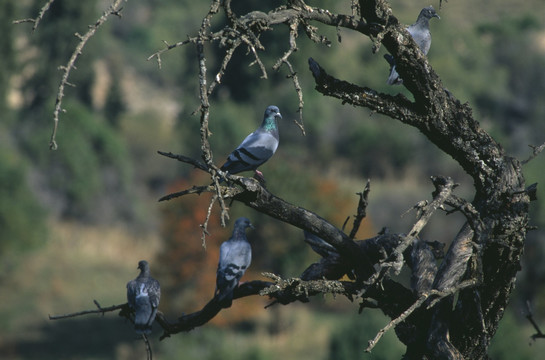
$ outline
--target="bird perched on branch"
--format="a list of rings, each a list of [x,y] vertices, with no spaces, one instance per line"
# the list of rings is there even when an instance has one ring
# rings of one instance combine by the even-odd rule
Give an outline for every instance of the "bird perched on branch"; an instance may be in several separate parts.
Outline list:
[[[261,126],[256,130],[247,136],[237,148],[228,156],[227,160],[220,169],[231,174],[236,174],[245,171],[254,170],[256,175],[259,179],[263,180],[263,174],[256,169],[268,160],[275,152],[279,144],[278,119],[282,119],[278,106],[270,105],[265,111],[263,120]]]
[[[251,263],[251,247],[246,236],[246,228],[254,228],[249,219],[242,217],[236,220],[231,237],[221,245],[219,261],[217,271],[215,297],[223,308],[231,307],[233,295],[233,291],[238,285],[241,278]]]
[[[151,277],[148,261],[142,260],[138,264],[138,269],[140,269],[140,274],[133,280],[127,282],[127,298],[129,306],[135,313],[134,324],[136,334],[147,334],[151,333],[152,325],[156,315],[160,299],[160,285],[158,281]]]
[[[436,12],[432,6],[430,6],[422,9],[415,23],[409,26],[407,30],[410,34],[422,52],[427,55],[431,45],[431,33],[429,27],[429,20],[434,17],[440,19],[440,16]],[[390,74],[387,81],[387,84],[392,85],[401,85],[403,82],[396,70],[395,60],[391,54],[385,54],[384,57],[390,65]]]

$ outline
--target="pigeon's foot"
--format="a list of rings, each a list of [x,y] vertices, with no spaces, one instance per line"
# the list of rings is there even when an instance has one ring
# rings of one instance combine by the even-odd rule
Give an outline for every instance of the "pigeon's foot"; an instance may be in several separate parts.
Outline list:
[[[255,172],[253,178],[257,180],[264,186],[266,185],[266,181],[263,175],[263,173],[258,170],[255,170]]]

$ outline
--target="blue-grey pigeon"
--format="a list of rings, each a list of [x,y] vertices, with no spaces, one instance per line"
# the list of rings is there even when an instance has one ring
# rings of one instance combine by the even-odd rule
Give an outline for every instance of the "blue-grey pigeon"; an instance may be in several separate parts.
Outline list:
[[[240,216],[235,222],[233,232],[230,238],[221,244],[219,261],[217,271],[215,297],[223,308],[231,307],[233,295],[233,291],[238,285],[239,281],[251,263],[251,247],[246,236],[246,228],[254,228],[249,219]]]
[[[278,106],[270,105],[265,111],[263,120],[261,126],[256,130],[245,138],[242,142],[228,157],[226,162],[222,166],[220,170],[234,174],[245,171],[254,170],[257,176],[262,179],[263,174],[256,169],[268,160],[275,152],[279,143],[279,136],[277,119],[282,118]]]
[[[434,17],[440,18],[432,6],[430,6],[422,9],[415,23],[409,26],[407,30],[410,34],[422,52],[427,55],[431,45],[431,35],[429,27],[429,20]],[[400,77],[395,68],[395,61],[390,54],[386,54],[384,57],[390,65],[390,74],[387,81],[387,84],[392,85],[400,85],[404,82]]]
[[[136,334],[147,334],[151,333],[152,325],[156,315],[161,295],[159,282],[151,276],[148,262],[142,259],[138,264],[138,269],[140,269],[140,274],[133,280],[127,282],[127,299],[130,307],[135,313],[134,326]]]

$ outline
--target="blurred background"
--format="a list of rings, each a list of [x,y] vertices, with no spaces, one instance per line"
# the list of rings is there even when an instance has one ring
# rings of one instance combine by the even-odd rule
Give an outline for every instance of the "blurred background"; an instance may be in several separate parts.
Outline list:
[[[196,52],[192,44],[162,54],[162,68],[147,57],[163,47],[163,40],[171,44],[194,35],[209,7],[206,1],[172,0],[145,0],[125,2],[121,20],[112,16],[87,44],[68,80],[77,86],[66,88],[57,139],[59,150],[48,150],[53,110],[61,73],[58,67],[66,64],[78,41],[74,33],[83,34],[112,2],[55,0],[34,34],[30,24],[11,24],[16,19],[35,17],[45,1],[0,0],[0,198],[0,359],[145,359],[145,346],[134,334],[131,324],[113,312],[50,322],[48,316],[94,308],[94,298],[103,306],[125,303],[125,283],[137,275],[137,261],[147,259],[163,290],[160,309],[171,319],[200,309],[213,296],[219,244],[230,236],[233,220],[222,230],[215,208],[204,250],[199,226],[204,220],[211,195],[189,196],[164,203],[156,202],[161,195],[210,182],[205,173],[156,154],[161,150],[199,158],[198,116],[191,115],[198,105]],[[453,160],[440,152],[416,130],[362,108],[354,108],[317,93],[306,61],[311,55],[333,76],[386,93],[411,95],[402,87],[386,86],[389,66],[383,58],[384,49],[373,55],[369,38],[341,28],[339,43],[335,29],[319,30],[331,40],[331,46],[316,45],[300,33],[297,52],[291,56],[304,92],[304,137],[296,124],[298,100],[286,68],[273,72],[271,66],[289,47],[286,26],[278,26],[260,38],[268,51],[260,56],[268,70],[269,80],[260,79],[260,71],[241,47],[230,63],[222,84],[211,98],[210,139],[216,165],[221,165],[230,151],[259,124],[266,105],[279,105],[284,118],[280,124],[281,145],[274,158],[262,167],[270,192],[317,213],[340,227],[356,210],[359,191],[371,180],[368,214],[356,238],[366,239],[386,227],[395,232],[408,232],[416,216],[405,212],[419,201],[432,198],[431,175],[448,175],[460,184],[456,194],[473,199],[472,181]],[[428,60],[453,95],[472,106],[476,119],[511,155],[524,160],[545,140],[545,5],[541,0],[457,1],[443,2],[439,20],[431,19],[433,41]],[[341,297],[314,297],[310,303],[264,308],[268,299],[255,297],[239,300],[204,327],[159,342],[160,330],[156,325],[151,337],[155,359],[399,359],[405,348],[390,331],[370,355],[363,352],[369,340],[389,321],[377,311],[365,310],[358,316],[358,306]],[[532,224],[540,228],[528,234],[523,264],[514,296],[489,352],[492,359],[537,359],[545,350],[545,341],[531,342],[534,331],[524,316],[526,300],[531,302],[536,320],[545,328],[544,253],[545,202],[542,195],[545,177],[545,154],[523,166],[528,185],[539,181],[538,201],[531,204]],[[263,279],[261,271],[273,272],[284,277],[295,277],[319,257],[305,245],[301,231],[233,202],[230,217],[248,216],[257,228],[247,233],[253,244],[253,264],[242,280]],[[449,243],[463,222],[461,216],[436,213],[422,237]],[[404,24],[413,24],[421,8],[431,3],[391,0],[394,13]],[[239,15],[255,8],[266,11],[281,5],[281,1],[238,0],[231,5]],[[209,77],[215,74],[225,49],[207,45]],[[350,14],[350,2],[308,1],[310,5]],[[223,20],[219,15],[212,26],[220,30]]]

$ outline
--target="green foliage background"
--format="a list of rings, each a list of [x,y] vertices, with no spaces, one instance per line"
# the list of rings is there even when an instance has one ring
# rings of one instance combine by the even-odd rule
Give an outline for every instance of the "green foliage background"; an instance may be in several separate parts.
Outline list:
[[[195,179],[196,170],[156,155],[158,149],[199,158],[198,117],[192,115],[198,104],[195,50],[191,45],[163,53],[161,69],[147,57],[165,45],[195,34],[208,7],[205,1],[145,0],[125,3],[122,19],[111,18],[86,45],[69,80],[77,86],[67,88],[58,134],[59,151],[47,150],[52,125],[52,111],[61,74],[56,68],[66,63],[77,42],[74,32],[83,33],[101,14],[108,2],[56,0],[33,35],[28,24],[12,25],[11,20],[37,16],[41,2],[0,0],[0,114],[0,324],[0,357],[12,359],[35,358],[131,358],[143,356],[143,346],[134,339],[129,325],[114,316],[51,323],[45,315],[90,307],[91,301],[123,303],[125,282],[136,275],[134,268],[142,256],[152,260],[186,241],[200,242],[199,237],[165,241],[164,225],[174,206],[195,212],[180,199],[172,204],[156,204],[156,198],[176,189],[177,182]],[[382,57],[384,49],[373,55],[370,40],[350,31],[330,29],[321,30],[331,41],[331,46],[315,45],[301,33],[291,60],[298,73],[304,93],[305,137],[294,124],[298,101],[286,68],[273,72],[271,66],[288,49],[287,30],[280,25],[260,39],[268,51],[260,54],[270,79],[260,79],[260,71],[242,49],[236,53],[217,92],[211,97],[211,146],[218,166],[241,139],[256,127],[266,105],[277,104],[285,118],[280,125],[281,145],[273,160],[263,166],[270,190],[289,201],[307,207],[342,227],[343,219],[355,212],[358,191],[371,179],[371,196],[365,236],[387,226],[393,231],[406,231],[414,218],[400,214],[431,193],[429,175],[450,175],[460,183],[459,194],[471,198],[473,184],[454,161],[437,151],[418,131],[363,109],[351,108],[317,93],[306,62],[311,55],[334,76],[387,93],[411,95],[402,87],[387,87],[388,66]],[[541,0],[480,2],[461,0],[442,3],[441,21],[432,20],[433,45],[427,58],[446,86],[459,99],[470,104],[481,123],[512,155],[524,160],[532,153],[529,147],[545,141],[545,40],[544,5]],[[388,321],[376,312],[357,316],[355,305],[328,298],[314,300],[310,306],[263,310],[241,323],[215,324],[153,345],[157,358],[250,359],[331,358],[398,358],[403,349],[391,333],[372,354],[363,354],[366,340]],[[516,294],[490,351],[493,359],[534,358],[544,350],[542,343],[527,346],[532,330],[521,315],[524,301],[531,300],[538,321],[545,325],[544,250],[545,202],[540,198],[532,206],[532,220],[540,229],[528,234],[527,249]],[[317,257],[304,245],[300,231],[233,203],[233,217],[246,215],[259,225],[254,246],[256,271],[274,271],[286,277],[295,276]],[[464,219],[436,216],[423,236],[448,243]],[[390,1],[399,20],[410,25],[425,3]],[[527,184],[544,181],[545,157],[541,155],[524,167]],[[247,0],[232,3],[237,14],[256,8],[267,12],[283,2]],[[224,49],[207,45],[209,75],[216,74]],[[350,14],[350,2],[308,1],[312,5]],[[175,318],[174,308],[199,309],[205,302],[201,303],[182,302],[162,310]],[[157,273],[179,269],[179,264],[156,261]],[[162,285],[176,292],[181,285],[167,282]],[[95,343],[85,333],[99,334]],[[224,25],[217,20],[214,30]],[[212,247],[222,240],[214,238]]]

